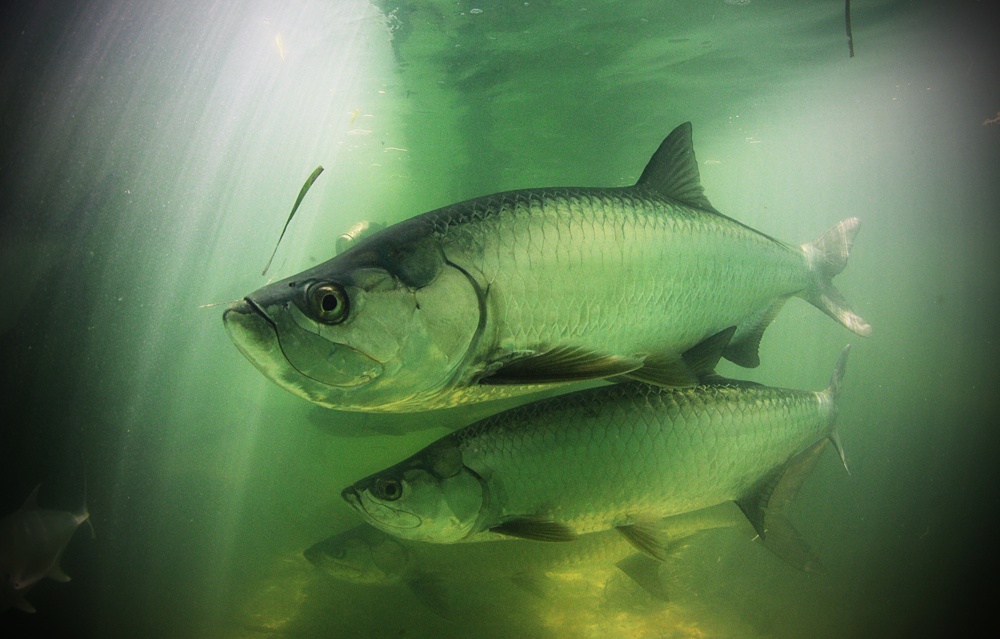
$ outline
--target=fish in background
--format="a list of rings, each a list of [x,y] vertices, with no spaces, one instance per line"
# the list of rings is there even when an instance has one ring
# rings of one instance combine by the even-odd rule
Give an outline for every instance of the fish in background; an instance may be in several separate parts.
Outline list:
[[[222,319],[235,346],[268,378],[294,394],[325,407],[355,411],[414,412],[524,395],[550,386],[624,377],[668,387],[689,387],[704,381],[687,354],[731,326],[738,327],[722,355],[739,366],[758,366],[758,346],[763,333],[789,297],[800,296],[860,336],[870,334],[871,326],[855,313],[831,280],[845,268],[860,221],[852,217],[840,222],[815,241],[797,246],[772,238],[716,211],[704,194],[692,144],[690,123],[683,123],[664,140],[634,186],[606,188],[540,188],[497,193],[437,209],[354,239],[330,260],[255,291],[226,309]]]
[[[581,535],[615,528],[639,549],[660,560],[665,556],[655,528],[662,518],[734,500],[763,539],[795,540],[798,536],[784,517],[768,515],[769,503],[788,499],[774,487],[792,463],[815,456],[829,438],[845,461],[835,429],[837,405],[849,348],[843,349],[828,387],[819,393],[737,382],[669,390],[638,382],[625,382],[562,395],[504,411],[447,435],[407,459],[344,488],[341,496],[370,524],[390,534],[407,539],[444,543],[484,541],[492,533],[543,541],[570,541]]]
[[[583,535],[574,544],[550,544],[513,541],[479,544],[440,545],[398,539],[365,523],[316,543],[304,552],[304,556],[315,566],[337,580],[358,585],[388,586],[403,584],[429,609],[446,618],[450,616],[451,608],[447,591],[470,581],[506,580],[539,597],[547,597],[552,589],[547,586],[553,575],[578,573],[615,566],[653,597],[665,601],[670,599],[659,574],[662,564],[639,552],[623,537],[611,531]],[[725,507],[715,507],[664,519],[659,528],[660,537],[669,542],[668,552],[672,557],[696,535],[707,530],[736,527],[742,523],[740,514]]]
[[[66,547],[81,523],[90,519],[85,503],[78,512],[39,509],[37,504],[38,486],[36,486],[21,508],[0,520],[0,612],[14,606],[28,613],[36,612],[34,607],[24,599],[25,594],[45,577],[65,583],[71,579],[60,568],[60,560]]]

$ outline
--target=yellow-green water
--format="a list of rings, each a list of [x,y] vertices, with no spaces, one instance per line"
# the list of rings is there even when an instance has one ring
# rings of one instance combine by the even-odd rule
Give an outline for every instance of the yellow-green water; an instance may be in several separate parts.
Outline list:
[[[97,537],[77,534],[63,560],[73,582],[43,582],[27,596],[39,613],[0,615],[1,636],[250,638],[255,637],[905,637],[960,632],[992,609],[996,553],[989,542],[996,513],[996,313],[997,168],[1000,157],[1000,72],[988,2],[853,1],[854,58],[848,58],[843,3],[830,0],[528,1],[278,1],[141,3],[97,0],[59,3],[11,2],[3,8],[0,77],[0,353],[4,423],[0,436],[0,513],[11,512],[41,482],[41,505],[75,510],[85,489]],[[875,332],[861,340],[798,299],[789,303],[764,337],[760,369],[722,371],[768,384],[820,390],[843,344],[854,344],[839,421],[851,475],[828,453],[789,511],[830,574],[796,573],[753,542],[746,527],[712,530],[696,538],[662,572],[672,601],[653,600],[610,567],[558,575],[546,599],[476,573],[446,585],[455,611],[451,622],[435,616],[403,587],[356,586],[332,581],[303,559],[302,549],[359,521],[339,495],[344,486],[411,453],[472,417],[472,410],[436,416],[372,416],[321,412],[267,381],[234,349],[220,322],[223,305],[263,285],[260,274],[301,183],[318,164],[326,166],[289,228],[268,276],[284,277],[329,257],[337,235],[360,218],[390,223],[460,199],[511,188],[558,185],[608,186],[632,183],[665,133],[685,120],[693,121],[695,147],[707,195],[718,210],[777,238],[803,243],[849,215],[863,220],[849,265],[836,283]]]

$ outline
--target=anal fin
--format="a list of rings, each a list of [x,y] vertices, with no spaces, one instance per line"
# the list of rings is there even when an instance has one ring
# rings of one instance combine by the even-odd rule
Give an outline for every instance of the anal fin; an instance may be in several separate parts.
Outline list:
[[[709,337],[687,350],[679,357],[667,355],[651,355],[646,357],[641,368],[628,373],[627,377],[655,385],[669,387],[687,387],[716,382],[719,378],[714,370],[738,327],[731,326]]]
[[[764,332],[781,310],[788,298],[780,298],[763,312],[741,324],[731,343],[723,350],[723,356],[730,361],[740,366],[748,368],[754,368],[760,366],[759,348]]]

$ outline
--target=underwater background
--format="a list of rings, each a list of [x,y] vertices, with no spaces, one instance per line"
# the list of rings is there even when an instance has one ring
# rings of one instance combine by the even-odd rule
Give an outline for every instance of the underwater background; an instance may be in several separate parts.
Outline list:
[[[85,496],[97,536],[79,530],[62,560],[70,583],[42,582],[26,596],[38,613],[0,613],[0,636],[193,638],[318,637],[904,637],[954,635],[992,616],[997,596],[998,443],[997,244],[1000,221],[1000,62],[991,2],[872,0],[851,2],[854,57],[849,56],[843,3],[831,0],[569,0],[240,1],[11,0],[0,9],[0,411],[0,515],[15,511],[38,483],[42,507],[75,511]],[[560,576],[543,598],[471,567],[445,584],[453,608],[449,620],[434,614],[404,587],[339,583],[303,559],[304,548],[360,522],[339,494],[345,485],[404,457],[483,413],[483,407],[420,415],[369,415],[319,410],[268,381],[234,348],[221,324],[223,308],[268,281],[260,275],[302,182],[318,164],[325,167],[279,245],[269,277],[277,280],[331,257],[336,236],[357,221],[393,222],[462,199],[516,187],[631,185],[664,135],[689,119],[706,195],[721,212],[774,237],[797,243],[813,240],[843,217],[859,216],[863,225],[838,286],[873,328],[872,338],[858,338],[799,299],[788,304],[763,338],[760,368],[719,367],[724,374],[788,388],[822,389],[844,344],[853,344],[838,422],[851,473],[828,451],[789,510],[795,525],[823,561],[828,574],[797,573],[753,541],[749,526],[708,531],[693,538],[661,571],[671,600],[654,600],[609,568]]]

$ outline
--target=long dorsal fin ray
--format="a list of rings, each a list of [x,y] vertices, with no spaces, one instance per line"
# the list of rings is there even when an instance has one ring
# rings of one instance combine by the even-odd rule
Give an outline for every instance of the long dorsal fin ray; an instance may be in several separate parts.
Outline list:
[[[717,212],[706,197],[702,186],[692,141],[692,126],[690,122],[685,122],[674,129],[661,144],[650,160],[636,184],[654,191],[661,195],[696,208],[712,212]]]

